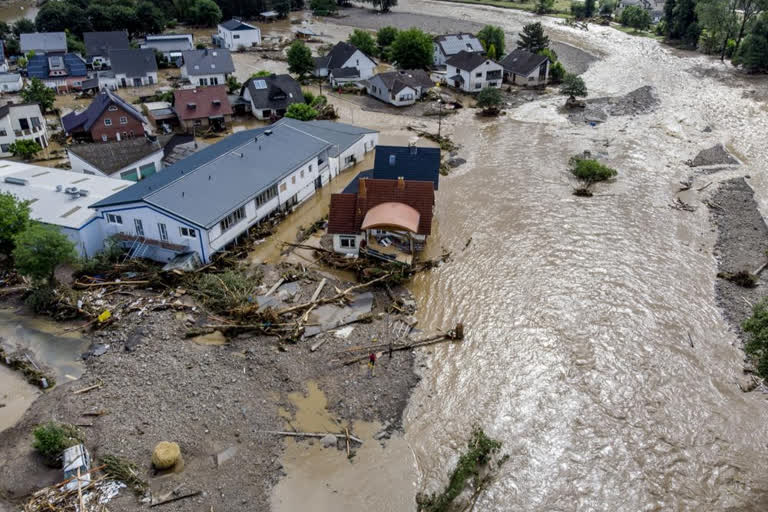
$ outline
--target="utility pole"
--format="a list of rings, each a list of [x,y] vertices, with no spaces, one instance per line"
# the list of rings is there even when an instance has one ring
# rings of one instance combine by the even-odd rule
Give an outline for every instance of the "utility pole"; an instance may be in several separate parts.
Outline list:
[[[439,115],[438,120],[439,118],[438,131],[438,139],[441,139],[441,130],[442,112],[442,108],[443,102],[441,98],[438,98],[439,111]]]

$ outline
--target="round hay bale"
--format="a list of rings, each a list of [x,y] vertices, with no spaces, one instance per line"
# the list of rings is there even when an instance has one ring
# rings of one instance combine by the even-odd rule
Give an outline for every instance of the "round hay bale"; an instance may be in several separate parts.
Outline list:
[[[161,470],[173,467],[179,459],[181,454],[179,445],[177,443],[173,442],[162,441],[155,446],[151,460],[154,467]]]

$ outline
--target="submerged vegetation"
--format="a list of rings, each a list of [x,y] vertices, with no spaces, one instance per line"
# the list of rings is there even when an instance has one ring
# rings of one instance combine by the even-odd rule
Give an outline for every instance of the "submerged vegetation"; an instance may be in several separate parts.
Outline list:
[[[742,323],[743,330],[749,335],[745,346],[745,351],[755,359],[758,374],[762,377],[768,377],[768,298],[765,298],[754,306],[752,316]]]
[[[583,155],[577,155],[572,157],[569,161],[569,172],[578,180],[579,184],[574,191],[574,195],[588,197],[592,196],[591,188],[593,184],[615,177],[618,173],[616,170],[603,164],[596,160],[591,158],[590,153],[585,151]]]

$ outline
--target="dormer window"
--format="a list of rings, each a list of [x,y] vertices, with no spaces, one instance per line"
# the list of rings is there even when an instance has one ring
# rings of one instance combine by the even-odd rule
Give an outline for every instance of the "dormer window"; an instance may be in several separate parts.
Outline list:
[[[108,107],[108,111],[113,112],[118,110],[118,107],[114,105],[112,105]]]

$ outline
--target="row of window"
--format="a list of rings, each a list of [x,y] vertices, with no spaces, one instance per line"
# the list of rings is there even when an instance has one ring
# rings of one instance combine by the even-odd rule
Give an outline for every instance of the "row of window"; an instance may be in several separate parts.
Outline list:
[[[226,217],[220,222],[221,231],[225,232],[240,221],[245,218],[245,207],[243,206],[234,211]]]
[[[277,185],[274,185],[265,191],[255,198],[255,202],[257,210],[259,208],[278,195]]]
[[[197,238],[197,230],[188,227],[180,226],[179,228],[179,232],[182,237],[189,238]],[[158,223],[157,226],[160,240],[165,242],[169,241],[166,224],[162,223]],[[107,214],[107,223],[118,225],[123,225],[123,220],[121,215],[113,214]],[[134,219],[135,235],[143,237],[145,233],[142,220],[140,219]]]
[[[199,81],[199,85],[202,86],[214,85],[218,85],[219,82],[217,77],[211,77],[210,79],[206,78],[200,78]]]
[[[128,119],[127,116],[120,116],[119,121],[120,125],[124,125],[128,123]],[[112,126],[113,123],[111,118],[105,118],[104,121],[104,125],[107,126]]]

